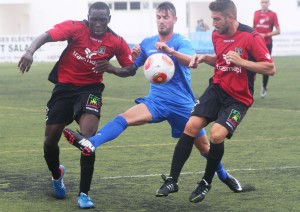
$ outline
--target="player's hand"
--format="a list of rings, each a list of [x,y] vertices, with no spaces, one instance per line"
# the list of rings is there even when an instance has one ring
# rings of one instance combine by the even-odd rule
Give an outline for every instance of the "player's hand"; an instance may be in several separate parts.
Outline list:
[[[264,33],[260,33],[260,34],[264,39],[266,36],[266,34]]]
[[[174,50],[167,46],[168,45],[164,42],[157,42],[155,45],[156,49],[163,52],[170,54],[172,54],[170,53]]]
[[[141,51],[140,45],[136,45],[132,48],[131,52],[133,60],[134,60],[140,55],[140,51]]]
[[[105,60],[100,60],[102,61],[97,61],[95,67],[93,68],[93,72],[99,74],[97,73],[102,73],[106,72],[109,73],[113,73],[115,72],[115,68],[109,61]]]
[[[31,52],[27,51],[26,51],[21,58],[18,64],[18,67],[20,71],[20,73],[25,74],[23,73],[28,72],[33,62],[33,54]]]
[[[196,55],[193,55],[190,61],[189,66],[191,68],[197,68],[199,63],[203,63],[204,61],[205,55],[198,54],[194,54]]]
[[[230,51],[225,55],[226,59],[227,60],[234,64],[238,66],[242,66],[242,65],[244,61],[237,52],[233,51]]]

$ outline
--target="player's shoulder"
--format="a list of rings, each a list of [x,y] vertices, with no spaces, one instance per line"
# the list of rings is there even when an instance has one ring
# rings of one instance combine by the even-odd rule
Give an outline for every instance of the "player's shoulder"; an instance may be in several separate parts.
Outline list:
[[[116,42],[117,41],[123,43],[121,42],[125,42],[124,38],[115,32],[110,28],[108,27],[107,29],[106,36],[110,37],[110,39]]]
[[[268,13],[275,16],[278,14],[276,12],[272,10],[268,10]]]
[[[253,13],[257,14],[261,13],[261,10],[257,10]]]
[[[253,33],[255,30],[251,27],[245,24],[239,23],[238,30],[239,31],[247,33]]]

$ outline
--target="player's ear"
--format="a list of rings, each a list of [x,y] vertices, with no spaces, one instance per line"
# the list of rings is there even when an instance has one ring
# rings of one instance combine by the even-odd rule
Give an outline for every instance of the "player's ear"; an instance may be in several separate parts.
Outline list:
[[[177,16],[175,16],[174,19],[173,23],[174,21],[174,25],[177,21]]]
[[[109,15],[108,22],[109,24],[111,20],[111,15]]]

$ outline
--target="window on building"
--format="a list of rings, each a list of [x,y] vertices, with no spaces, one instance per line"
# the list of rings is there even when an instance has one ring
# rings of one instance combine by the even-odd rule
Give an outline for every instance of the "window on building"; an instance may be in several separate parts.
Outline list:
[[[114,10],[127,10],[127,2],[114,2]]]
[[[130,9],[133,10],[140,10],[141,8],[141,3],[136,1],[137,2],[130,2]]]
[[[107,4],[110,10],[112,10],[112,5],[114,5],[110,2],[108,3]]]
[[[143,5],[143,9],[148,9],[149,7],[149,3],[147,2],[143,2],[142,5]]]
[[[161,2],[153,2],[153,9],[156,9],[160,3]]]

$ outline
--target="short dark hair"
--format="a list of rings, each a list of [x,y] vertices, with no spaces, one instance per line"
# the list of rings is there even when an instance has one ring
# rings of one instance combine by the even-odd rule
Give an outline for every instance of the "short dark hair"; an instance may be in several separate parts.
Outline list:
[[[161,3],[157,6],[157,11],[170,11],[174,17],[175,15],[176,17],[176,11],[175,6],[170,2],[166,1]]]
[[[232,14],[236,20],[237,18],[237,10],[235,5],[233,1],[231,0],[215,0],[209,4],[209,8],[211,11],[220,12],[225,16],[229,16],[227,15]]]
[[[89,9],[88,13],[89,11],[89,15],[92,9],[103,10],[107,10],[109,16],[110,12],[110,10],[108,5],[106,3],[102,2],[96,2],[92,4],[91,4],[89,8]]]

